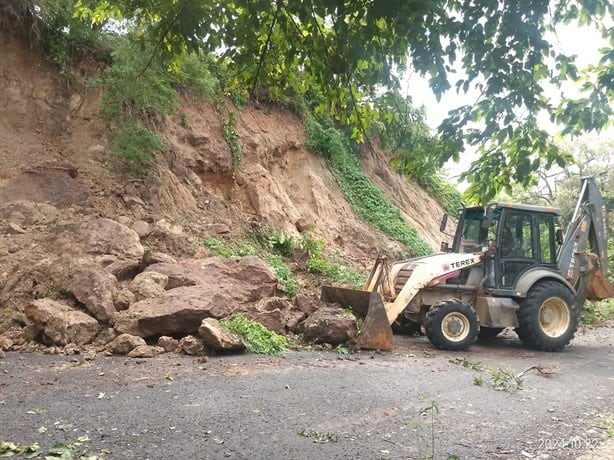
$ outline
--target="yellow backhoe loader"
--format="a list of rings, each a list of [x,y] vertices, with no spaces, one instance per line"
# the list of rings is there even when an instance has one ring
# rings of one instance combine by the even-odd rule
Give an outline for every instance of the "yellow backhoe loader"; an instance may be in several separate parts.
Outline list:
[[[560,351],[571,341],[577,329],[581,310],[586,300],[598,300],[614,297],[614,288],[607,278],[607,211],[594,179],[590,177],[583,177],[581,191],[573,217],[565,235],[556,226],[560,209],[520,204],[495,203],[482,207],[464,208],[460,213],[452,248],[443,242],[441,254],[400,261],[389,264],[385,258],[378,257],[362,290],[346,289],[326,286],[322,289],[321,300],[340,304],[364,319],[356,341],[358,348],[390,350],[392,346],[392,325],[423,328],[430,341],[439,349],[466,350],[479,336],[494,336],[507,327],[513,327],[522,341],[532,348],[547,351]],[[448,220],[445,215],[440,229],[444,232]]]

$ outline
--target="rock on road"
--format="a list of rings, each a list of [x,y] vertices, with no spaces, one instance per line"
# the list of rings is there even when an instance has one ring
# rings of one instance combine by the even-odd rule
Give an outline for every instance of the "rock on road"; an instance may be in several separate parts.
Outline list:
[[[293,351],[280,356],[233,355],[200,360],[190,357],[167,354],[149,360],[99,356],[91,362],[76,356],[8,353],[0,362],[0,440],[22,445],[39,444],[43,453],[56,442],[73,443],[78,439],[87,439],[80,448],[108,459],[341,459],[352,458],[379,459],[448,458],[485,459],[571,459],[612,458],[612,440],[607,437],[614,429],[614,328],[607,327],[582,331],[563,353],[544,353],[527,350],[511,336],[472,346],[468,352],[457,353],[435,350],[425,338],[396,336],[393,353],[362,352],[349,354],[320,351]]]

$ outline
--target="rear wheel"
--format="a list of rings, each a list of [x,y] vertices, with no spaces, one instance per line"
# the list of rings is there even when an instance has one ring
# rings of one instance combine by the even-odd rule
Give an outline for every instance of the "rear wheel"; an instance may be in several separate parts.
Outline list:
[[[426,315],[425,328],[426,334],[429,339],[437,348],[441,349],[458,351],[466,349],[476,340],[479,329],[479,324],[477,314],[468,304],[456,299],[450,299],[441,302],[432,306]]]
[[[526,298],[521,301],[518,313],[518,326],[517,331],[519,338],[528,345],[533,348],[544,351],[561,351],[573,338],[579,324],[579,309],[571,292],[567,287],[556,281],[543,281],[535,285],[529,292]]]

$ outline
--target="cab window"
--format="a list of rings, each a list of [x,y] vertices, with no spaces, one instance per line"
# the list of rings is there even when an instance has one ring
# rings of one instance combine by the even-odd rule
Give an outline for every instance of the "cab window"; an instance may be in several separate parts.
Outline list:
[[[537,222],[539,238],[540,262],[546,264],[555,264],[555,229],[553,216],[538,216]]]
[[[534,258],[532,243],[532,231],[531,216],[526,214],[510,212],[507,216],[501,234],[501,253],[504,258]]]
[[[484,214],[482,210],[469,211],[464,217],[464,224],[461,235],[460,246],[460,252],[465,253],[472,253],[480,250],[482,246],[487,245],[489,239],[495,239],[497,229],[498,217],[496,215],[493,223],[488,228],[483,227],[483,222]]]

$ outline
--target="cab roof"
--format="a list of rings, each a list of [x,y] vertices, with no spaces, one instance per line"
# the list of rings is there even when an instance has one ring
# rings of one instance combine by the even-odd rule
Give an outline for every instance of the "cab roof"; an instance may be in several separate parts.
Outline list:
[[[502,209],[511,209],[523,211],[536,212],[556,215],[557,216],[561,215],[561,208],[532,205],[529,205],[512,203],[496,202],[497,203],[492,203],[486,206],[487,208]]]

